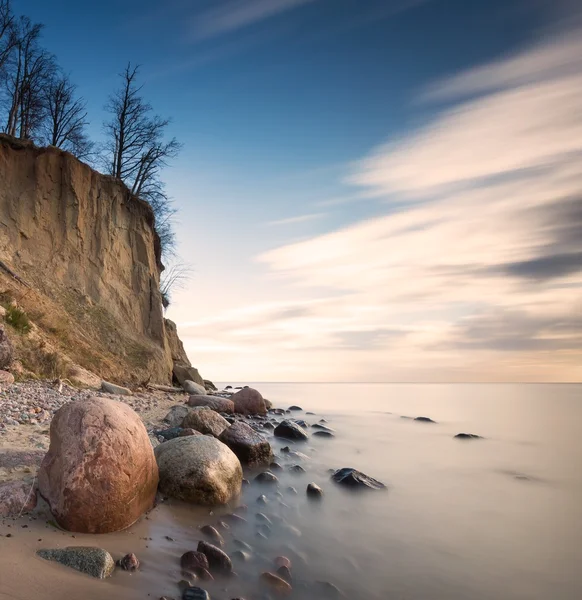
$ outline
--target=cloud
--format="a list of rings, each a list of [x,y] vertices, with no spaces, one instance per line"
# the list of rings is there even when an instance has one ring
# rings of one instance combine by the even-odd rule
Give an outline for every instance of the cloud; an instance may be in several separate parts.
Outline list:
[[[280,14],[310,3],[317,0],[230,0],[220,2],[212,8],[196,16],[194,23],[194,38],[203,39],[217,36],[247,27]]]
[[[326,213],[313,213],[311,214],[307,214],[271,221],[266,223],[267,226],[276,226],[289,225],[307,222],[320,219],[324,217]]]

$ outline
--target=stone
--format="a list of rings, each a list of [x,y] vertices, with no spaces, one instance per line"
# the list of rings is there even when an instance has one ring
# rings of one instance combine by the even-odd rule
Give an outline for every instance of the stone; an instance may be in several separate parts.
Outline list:
[[[276,557],[274,562],[276,567],[280,568],[281,567],[286,567],[290,570],[292,568],[292,564],[290,559],[284,556],[280,556]]]
[[[282,470],[282,467],[279,463],[275,462],[271,462],[269,466],[270,469],[273,470]]]
[[[160,445],[155,450],[160,476],[160,491],[169,496],[189,502],[205,505],[225,504],[240,494],[242,483],[242,467],[236,455],[223,443],[209,436],[190,436],[177,438]]]
[[[158,471],[153,448],[141,419],[128,405],[107,398],[94,397],[84,400],[77,400],[66,404],[55,413],[50,428],[50,446],[38,473],[39,491],[48,503],[57,523],[66,530],[85,533],[105,533],[123,530],[131,525],[153,506],[158,484]]]
[[[103,380],[101,384],[101,390],[104,392],[115,395],[132,395],[132,391],[126,387],[120,386]]]
[[[264,471],[259,474],[255,477],[255,481],[259,483],[264,483],[273,484],[278,482],[278,478],[272,473],[268,471]]]
[[[197,435],[204,435],[199,432],[191,428],[184,428],[180,430],[179,437],[183,437]]]
[[[12,361],[13,355],[13,346],[5,331],[4,326],[0,325],[0,369],[4,369],[10,365]]]
[[[230,399],[234,404],[235,412],[244,415],[265,415],[267,412],[266,404],[260,392],[252,388],[247,387],[232,395]]]
[[[201,552],[195,551],[190,551],[183,554],[180,560],[181,567],[185,570],[193,573],[198,574],[200,569],[209,570],[209,565],[208,560],[205,554]]]
[[[190,396],[187,403],[191,407],[201,407],[199,406],[207,407],[217,412],[221,413],[234,414],[234,403],[228,399],[216,396],[200,395],[196,394]]]
[[[475,434],[461,433],[459,433],[454,436],[455,439],[467,440],[476,439],[484,439],[483,437]]]
[[[432,423],[436,423],[435,421],[428,417],[422,416],[418,417],[417,416],[414,420],[419,422]]]
[[[223,417],[213,410],[207,407],[196,407],[191,409],[183,420],[182,425],[183,428],[191,428],[206,435],[211,435],[218,438],[222,432],[229,427],[229,424]]]
[[[263,494],[257,498],[257,503],[265,505],[266,504],[268,504],[268,500],[266,496]]]
[[[209,593],[205,590],[199,587],[191,586],[183,590],[182,596],[182,600],[211,600]]]
[[[252,551],[252,547],[247,543],[242,540],[235,538],[233,541],[236,546],[242,549],[250,552]]]
[[[24,483],[21,481],[9,481],[0,484],[0,517],[12,517],[27,513],[31,511],[36,507],[37,501],[37,493],[35,483]]]
[[[171,428],[160,430],[154,430],[152,434],[158,438],[163,438],[164,442],[181,436],[184,429],[181,427],[171,427]]]
[[[307,487],[306,492],[309,497],[316,498],[321,498],[323,495],[323,491],[321,487],[316,484],[312,482],[310,483],[309,483]]]
[[[212,391],[217,391],[217,387],[215,385],[212,381],[205,379],[204,378],[203,382],[206,389]]]
[[[343,468],[334,472],[332,476],[333,481],[348,487],[366,488],[378,490],[386,488],[385,484],[353,468]]]
[[[316,423],[311,426],[311,427],[318,430],[325,431],[329,432],[334,433],[334,430],[331,428],[324,425],[320,423]]]
[[[103,579],[109,577],[112,573],[115,567],[115,562],[109,553],[101,548],[93,547],[68,547],[63,549],[42,549],[37,552],[38,556],[46,560],[57,562],[65,566],[72,568],[96,578]]]
[[[190,380],[186,380],[182,383],[182,387],[187,394],[200,395],[206,395],[206,388],[202,385]]]
[[[261,512],[257,513],[256,512],[256,516],[257,520],[267,524],[271,525],[272,523],[271,519],[263,513],[259,513]]]
[[[300,426],[293,422],[289,420],[284,420],[274,429],[274,435],[282,438],[301,441],[304,441],[308,439],[308,435]]]
[[[237,550],[232,553],[231,558],[243,562],[247,562],[250,560],[251,556],[248,552],[245,552],[241,550]]]
[[[168,424],[170,428],[181,427],[184,417],[188,414],[189,410],[188,406],[182,405],[176,405],[171,408],[164,418],[163,421]]]
[[[231,560],[227,554],[219,548],[204,541],[200,541],[197,550],[206,555],[211,570],[225,574],[230,574],[232,571],[232,564]]]
[[[204,380],[200,375],[197,369],[191,366],[178,362],[174,362],[173,367],[173,375],[176,380],[182,387],[185,381],[191,381],[200,385],[205,391],[204,384]],[[202,394],[206,392],[203,391]]]
[[[306,470],[300,465],[293,465],[289,467],[289,471],[294,474],[301,474],[306,472]]]
[[[13,374],[7,371],[1,370],[0,371],[0,385],[10,385],[14,384],[15,380]]]
[[[282,595],[287,595],[291,593],[292,589],[291,585],[279,576],[269,572],[263,572],[260,577],[261,581],[263,582],[278,593]]]
[[[301,411],[304,410],[300,407],[295,405],[291,405],[287,410],[292,411]]]
[[[301,419],[292,419],[293,422],[297,424],[301,427],[305,429],[309,428],[310,425],[305,420]]]
[[[263,398],[264,402],[265,402],[265,406],[267,410],[268,411],[272,409],[273,407],[273,405],[271,401],[265,398]]]
[[[138,569],[140,564],[138,559],[136,555],[132,553],[127,553],[124,557],[117,561],[117,565],[122,569],[126,571],[130,571],[132,572]]]
[[[313,436],[321,437],[326,438],[335,438],[334,433],[333,433],[329,431],[322,430],[318,430],[313,433]]]
[[[211,539],[213,543],[221,547],[225,545],[224,539],[220,533],[215,528],[210,525],[206,525],[202,527],[201,526],[200,531],[210,539]]]
[[[246,423],[238,420],[220,434],[219,439],[229,447],[237,456],[242,463],[253,467],[263,465],[269,465],[273,458],[271,446],[261,435],[257,433]]]
[[[292,579],[290,568],[286,566],[280,566],[277,570],[277,575],[289,583],[291,583]]]

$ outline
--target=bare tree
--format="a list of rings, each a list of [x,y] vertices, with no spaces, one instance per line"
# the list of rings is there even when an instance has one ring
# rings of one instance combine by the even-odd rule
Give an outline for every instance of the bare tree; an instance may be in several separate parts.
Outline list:
[[[156,219],[156,228],[161,240],[162,251],[167,255],[173,251],[174,243],[171,221],[174,212],[159,175],[170,159],[176,157],[181,147],[175,138],[167,141],[163,138],[170,120],[152,114],[152,108],[144,99],[141,93],[143,88],[136,83],[140,66],[133,66],[129,63],[121,75],[122,85],[110,98],[106,108],[112,115],[111,120],[105,123],[105,131],[107,138],[105,149],[105,165],[109,173],[124,182],[133,194],[148,201],[152,206]]]
[[[59,147],[71,152],[80,158],[87,158],[92,152],[93,144],[88,138],[85,132],[85,128],[88,124],[87,117],[86,104],[84,100],[76,97],[76,87],[65,74],[57,74],[49,81],[45,91],[44,100],[47,113],[43,129],[42,143]]]
[[[162,276],[160,282],[160,290],[162,297],[162,302],[164,309],[167,309],[171,302],[171,294],[179,289],[183,289],[192,276],[193,272],[192,266],[181,262],[176,262],[162,273]]]
[[[0,71],[2,71],[10,56],[16,44],[16,39],[14,27],[14,17],[12,13],[9,0],[0,0]]]
[[[21,17],[14,26],[16,39],[14,50],[5,67],[9,102],[8,118],[5,128],[5,133],[25,139],[31,139],[33,135],[41,126],[46,115],[46,108],[44,100],[46,86],[53,76],[56,69],[54,56],[41,47],[39,41],[43,25],[32,23],[28,17]]]

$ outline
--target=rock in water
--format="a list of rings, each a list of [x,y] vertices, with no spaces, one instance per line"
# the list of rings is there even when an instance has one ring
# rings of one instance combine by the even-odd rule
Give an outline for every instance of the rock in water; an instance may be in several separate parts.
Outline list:
[[[302,411],[303,409],[301,407],[294,405],[293,405],[288,408],[289,411]]]
[[[204,541],[200,541],[197,550],[202,553],[207,557],[210,566],[210,570],[228,574],[232,572],[232,564],[231,560],[227,554],[219,548]]]
[[[268,471],[266,471],[259,474],[255,477],[255,481],[259,482],[260,483],[278,483],[278,478],[272,473]]]
[[[221,547],[224,546],[224,540],[221,534],[215,528],[210,525],[206,525],[201,527],[200,531],[204,534],[208,536],[216,545]]]
[[[120,386],[103,380],[101,384],[101,390],[107,393],[117,395],[132,395],[132,391],[125,387]]]
[[[208,436],[190,436],[177,438],[162,444],[155,449],[160,475],[160,491],[169,496],[189,502],[205,505],[225,504],[240,493],[242,482],[242,467],[236,455],[223,443]]]
[[[436,423],[435,421],[428,417],[422,416],[418,417],[417,416],[414,420],[419,422],[432,423]]]
[[[247,387],[234,394],[230,399],[233,402],[236,413],[247,415],[255,415],[253,414],[265,415],[267,411],[265,402],[261,394],[257,390]]]
[[[321,430],[319,430],[315,432],[314,431],[313,435],[318,437],[331,438],[335,437],[333,433],[329,431]]]
[[[301,440],[303,441],[308,439],[307,433],[297,424],[292,421],[288,420],[284,420],[275,428],[274,433],[275,436],[294,440]]]
[[[0,484],[0,517],[16,516],[27,513],[34,509],[37,503],[37,493],[35,485],[31,483],[24,483],[20,481],[9,481]]]
[[[223,417],[213,410],[207,407],[195,407],[189,411],[182,423],[182,428],[191,428],[206,435],[212,435],[217,438],[223,431],[229,427],[229,423]]]
[[[207,570],[209,569],[209,564],[206,555],[201,552],[195,551],[189,551],[182,555],[180,562],[182,569],[193,573],[198,574],[200,569]]]
[[[69,547],[62,549],[42,549],[37,552],[38,556],[46,560],[54,561],[82,572],[97,578],[103,579],[109,577],[112,573],[115,567],[114,560],[108,552],[102,549],[94,547]]]
[[[202,385],[190,380],[185,380],[182,384],[184,391],[190,394],[201,395],[206,395],[206,388]]]
[[[164,418],[164,422],[168,424],[170,428],[178,428],[182,427],[183,418],[188,414],[189,410],[187,406],[181,405],[176,405],[171,408]]]
[[[50,446],[38,473],[39,491],[49,504],[53,515],[60,526],[67,530],[85,533],[109,533],[127,528],[153,506],[158,483],[158,470],[152,446],[145,428],[139,417],[128,405],[109,399],[93,397],[68,403],[55,413],[50,428]]]
[[[200,406],[207,407],[217,412],[221,413],[234,414],[234,404],[231,400],[217,396],[199,395],[191,395],[187,403],[190,407],[198,407]]]
[[[307,487],[306,492],[309,497],[316,498],[321,498],[323,495],[323,491],[321,487],[316,484],[312,482],[313,483],[309,483]]]
[[[2,325],[0,325],[0,369],[4,369],[10,365],[12,361],[13,353],[13,347]]]
[[[355,487],[375,489],[385,489],[386,487],[383,483],[353,468],[343,468],[334,472],[332,479],[336,482],[349,487]]]
[[[278,593],[282,595],[287,595],[291,593],[292,589],[290,584],[280,577],[272,573],[268,572],[263,572],[260,577],[263,582],[267,585],[273,589]]]
[[[223,431],[219,437],[220,441],[226,444],[237,456],[241,462],[250,466],[269,465],[274,457],[269,442],[251,428],[248,424],[241,421],[237,421],[228,428]]]
[[[323,431],[328,431],[326,432],[334,433],[334,430],[331,428],[324,425],[320,423],[316,423],[310,426],[314,429],[315,429]]]
[[[459,433],[454,436],[455,439],[469,440],[474,439],[483,439],[482,436],[474,434],[463,433]]]
[[[185,589],[182,594],[182,600],[211,600],[209,593],[205,590],[198,587],[193,586]]]
[[[117,563],[119,567],[126,571],[130,571],[132,572],[138,569],[140,564],[138,559],[136,555],[132,553],[130,553],[121,558]]]

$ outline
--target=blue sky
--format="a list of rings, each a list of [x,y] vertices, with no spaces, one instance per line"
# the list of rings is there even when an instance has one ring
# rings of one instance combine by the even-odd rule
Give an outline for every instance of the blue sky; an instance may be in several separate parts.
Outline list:
[[[46,24],[45,41],[89,103],[92,136],[98,139],[107,95],[117,85],[116,76],[128,60],[141,64],[145,95],[158,113],[172,118],[171,131],[184,145],[183,153],[165,176],[178,210],[179,256],[195,268],[188,287],[176,294],[168,316],[177,321],[192,361],[210,378],[249,380],[569,380],[581,378],[581,269],[562,267],[582,260],[581,247],[557,224],[557,214],[578,215],[578,202],[564,200],[575,193],[578,173],[569,158],[581,149],[565,139],[564,130],[574,134],[580,124],[569,99],[579,91],[578,5],[575,1],[517,0],[249,0],[53,2],[14,2],[14,9]],[[522,276],[524,270],[549,260],[551,277]]]

